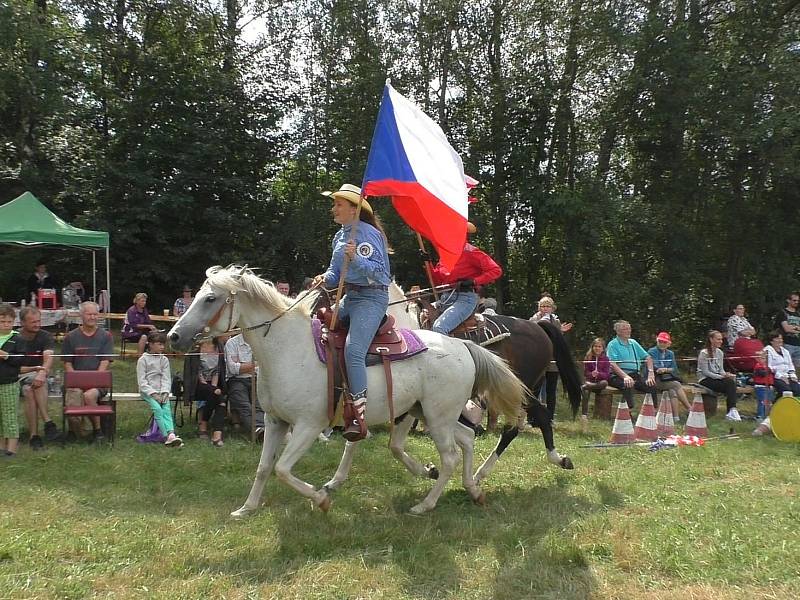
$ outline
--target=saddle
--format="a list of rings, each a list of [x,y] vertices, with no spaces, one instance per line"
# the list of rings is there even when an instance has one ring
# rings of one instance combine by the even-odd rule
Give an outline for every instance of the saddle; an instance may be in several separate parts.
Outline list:
[[[349,328],[339,321],[335,330],[330,329],[333,313],[329,307],[317,308],[317,316],[322,324],[322,339],[328,376],[328,421],[333,423],[338,399],[347,387],[347,378],[343,351]],[[409,356],[409,349],[406,340],[395,327],[395,318],[387,313],[368,349],[367,356],[367,367],[382,362],[387,388],[387,398],[391,427],[394,423],[394,411],[392,397],[393,389],[391,367],[391,357],[399,358]],[[345,402],[352,401],[349,397]],[[333,366],[335,362],[339,369]]]
[[[449,336],[464,340],[468,340],[485,347],[505,339],[511,335],[507,326],[498,322],[479,313],[473,313],[450,332]],[[429,302],[421,300],[422,307],[419,318],[421,327],[425,329],[431,329],[434,322],[439,315],[438,309]]]

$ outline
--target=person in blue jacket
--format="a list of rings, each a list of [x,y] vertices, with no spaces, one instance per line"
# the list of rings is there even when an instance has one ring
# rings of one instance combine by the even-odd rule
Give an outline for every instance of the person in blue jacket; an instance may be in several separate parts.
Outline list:
[[[327,288],[337,286],[345,268],[345,259],[350,260],[343,278],[345,295],[339,309],[339,320],[349,320],[350,325],[344,348],[345,360],[352,402],[352,414],[345,414],[345,429],[342,435],[349,441],[355,441],[365,438],[367,431],[365,417],[367,392],[366,352],[388,308],[388,287],[391,282],[388,241],[379,220],[369,203],[361,197],[361,188],[345,183],[338,191],[322,193],[333,200],[332,212],[334,221],[342,226],[333,238],[331,261],[325,273],[316,276],[315,283],[322,281]],[[361,205],[360,215],[356,217],[359,201]]]

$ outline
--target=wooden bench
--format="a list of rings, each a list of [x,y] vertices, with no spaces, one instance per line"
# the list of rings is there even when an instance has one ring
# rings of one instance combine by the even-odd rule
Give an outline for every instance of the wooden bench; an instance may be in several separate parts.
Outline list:
[[[594,419],[614,420],[615,413],[612,400],[614,395],[621,395],[622,390],[608,385],[604,390],[596,393],[593,414]],[[683,389],[690,401],[696,393],[700,393],[703,399],[705,412],[707,416],[712,416],[716,414],[718,405],[718,397],[723,394],[715,392],[696,383],[683,384]],[[737,387],[737,394],[742,395],[748,395],[754,392],[753,386],[744,386],[742,387]],[[634,394],[642,394],[638,390]]]

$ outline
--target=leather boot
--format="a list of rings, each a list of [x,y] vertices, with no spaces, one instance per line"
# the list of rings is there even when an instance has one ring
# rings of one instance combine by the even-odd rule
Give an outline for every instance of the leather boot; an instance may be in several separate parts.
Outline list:
[[[346,401],[344,409],[344,418],[345,424],[343,436],[347,441],[353,442],[361,440],[365,438],[367,434],[367,428],[365,420],[365,413],[367,401],[366,395],[362,392],[352,397]]]

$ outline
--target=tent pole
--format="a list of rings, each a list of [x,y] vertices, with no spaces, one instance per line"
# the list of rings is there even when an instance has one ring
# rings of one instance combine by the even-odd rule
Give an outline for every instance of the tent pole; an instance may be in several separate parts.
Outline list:
[[[92,299],[96,302],[98,298],[96,289],[97,283],[97,279],[96,275],[97,271],[96,260],[96,250],[92,249],[92,259],[93,267],[92,271],[93,281],[93,294]]]
[[[106,277],[108,300],[108,304],[107,311],[111,313],[111,297],[110,274],[110,267],[109,248],[107,245],[106,250]]]

